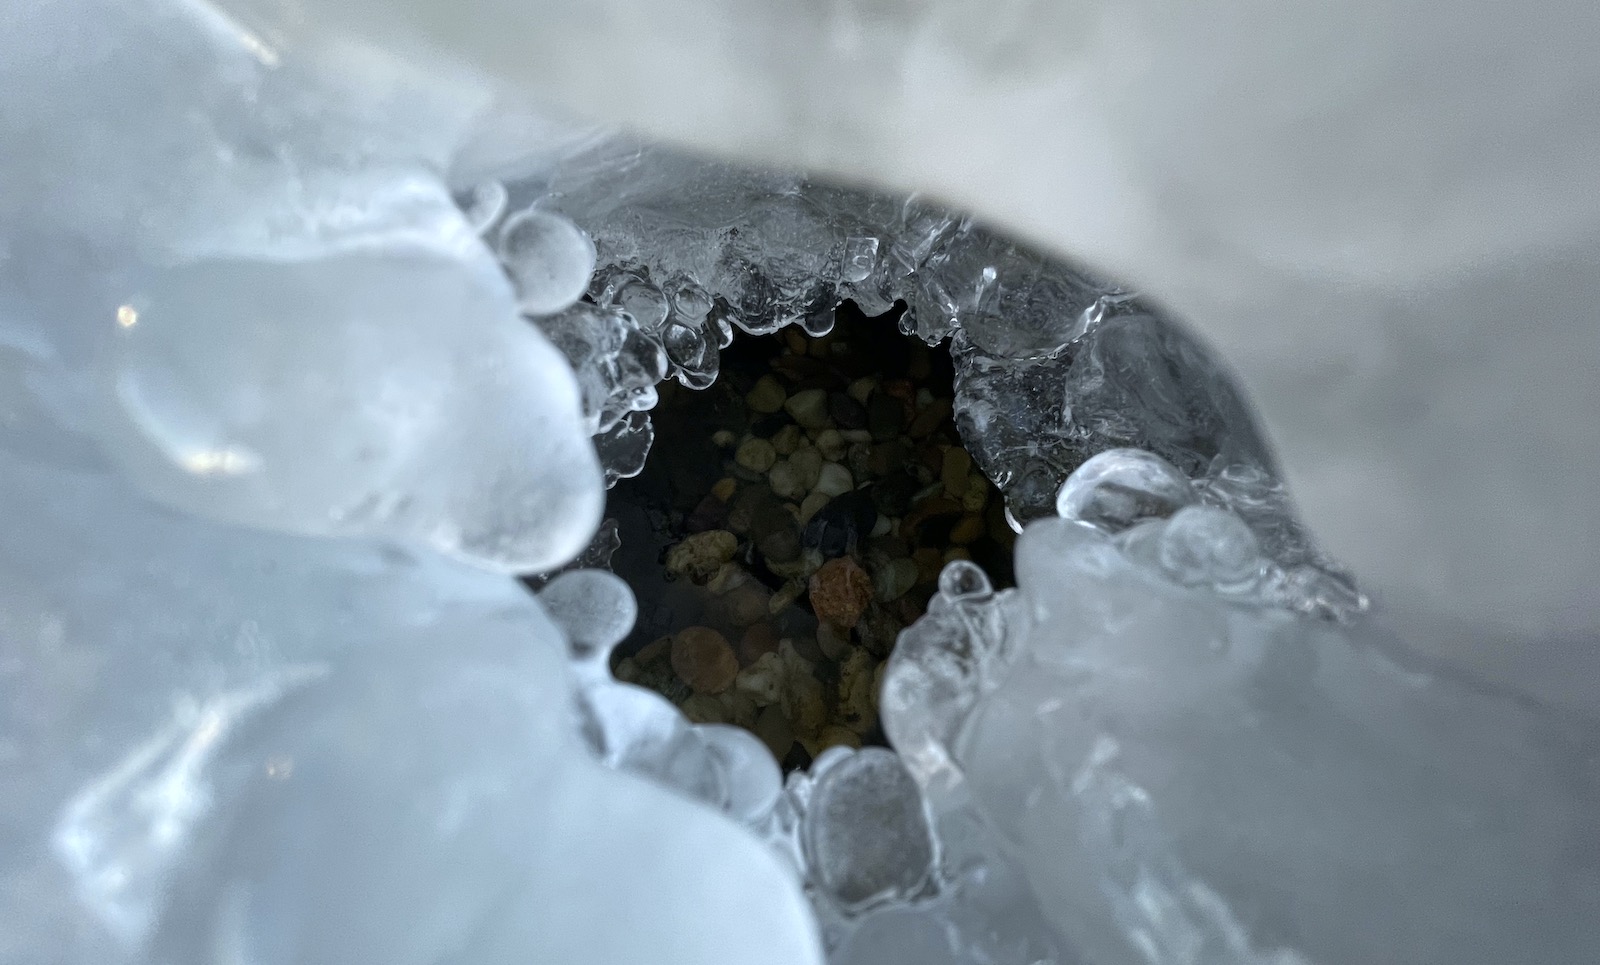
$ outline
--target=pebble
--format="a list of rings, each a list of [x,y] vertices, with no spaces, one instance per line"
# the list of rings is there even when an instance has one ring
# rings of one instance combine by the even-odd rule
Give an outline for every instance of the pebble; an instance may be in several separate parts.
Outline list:
[[[985,507],[988,501],[990,488],[987,478],[974,474],[968,478],[967,488],[961,498],[963,508],[970,512],[981,512]]]
[[[713,444],[720,448],[729,448],[733,447],[737,440],[737,436],[732,432],[728,430],[719,430],[713,433],[712,438]]]
[[[898,599],[911,589],[919,579],[919,566],[910,558],[897,558],[878,568],[874,575],[875,597],[881,602],[888,602]]]
[[[760,710],[749,697],[733,688],[721,693],[714,698],[722,705],[730,722],[747,729],[753,730]]]
[[[730,477],[725,477],[712,486],[711,494],[717,499],[725,503],[731,499],[737,490],[737,481]]]
[[[947,564],[958,560],[971,561],[971,554],[963,547],[956,546],[946,551],[943,557],[943,561]]]
[[[828,659],[836,662],[845,656],[851,648],[850,638],[848,629],[841,629],[828,622],[821,622],[818,627],[816,640],[821,653]]]
[[[764,473],[771,468],[777,458],[777,454],[772,444],[765,439],[753,438],[739,446],[734,459],[738,465],[753,472]]]
[[[686,532],[694,534],[726,528],[729,512],[727,504],[713,494],[705,497],[685,519],[684,528]]]
[[[777,706],[773,705],[765,708],[757,717],[753,731],[767,746],[774,756],[781,761],[788,753],[795,740],[793,727]]]
[[[868,403],[868,423],[867,428],[872,438],[877,441],[886,441],[899,435],[904,425],[904,407],[900,401],[886,394],[873,394]]]
[[[891,533],[895,525],[895,521],[889,517],[884,516],[880,514],[869,532],[869,537],[878,537],[885,536]]]
[[[792,498],[798,499],[817,486],[824,461],[822,453],[816,448],[808,446],[797,450],[790,460],[802,488],[800,494]]]
[[[808,349],[810,340],[798,325],[790,325],[783,330],[783,336],[787,349],[795,355],[805,355]]]
[[[769,601],[769,614],[775,616],[796,602],[800,596],[806,592],[807,588],[805,581],[795,578],[789,578],[773,595]]]
[[[729,688],[740,672],[737,658],[730,644],[722,634],[708,627],[695,626],[686,628],[674,636],[671,651],[671,662],[674,672],[697,693],[714,694]]]
[[[919,412],[907,431],[912,438],[924,438],[931,434],[941,424],[950,418],[952,411],[952,404],[950,399],[939,398],[934,400]]]
[[[867,411],[864,405],[844,393],[833,393],[828,400],[828,411],[833,421],[839,428],[849,430],[859,430],[867,427]]]
[[[913,551],[912,558],[918,567],[919,582],[931,582],[936,581],[943,565],[943,560],[939,551],[931,547],[923,547]]]
[[[776,654],[779,644],[779,637],[770,622],[760,621],[753,624],[746,629],[736,647],[736,655],[741,665],[747,668],[753,666],[764,654]]]
[[[785,456],[790,455],[798,448],[803,437],[801,429],[797,425],[789,424],[779,429],[773,436],[771,440],[775,451],[780,455]]]
[[[772,531],[757,542],[756,547],[766,561],[781,563],[791,562],[799,557],[801,549],[798,533],[793,529],[785,529]]]
[[[721,566],[729,561],[737,549],[738,541],[734,534],[725,530],[712,530],[690,535],[668,551],[666,562],[666,570],[670,575],[689,578],[695,582],[703,584],[715,574]]]
[[[802,483],[801,474],[790,460],[780,460],[774,464],[768,472],[767,479],[774,493],[783,499],[798,500],[803,498],[809,488]]]
[[[803,525],[809,522],[814,515],[829,503],[830,497],[821,493],[813,492],[801,502],[801,513],[800,520]]]
[[[810,429],[823,429],[829,427],[827,392],[822,389],[807,389],[792,395],[784,404],[785,411],[802,427]]]
[[[873,436],[871,432],[867,430],[845,430],[841,432],[841,436],[845,442],[852,444],[864,444],[873,442]]]
[[[940,479],[948,495],[958,499],[962,498],[967,490],[972,459],[969,453],[961,446],[950,446],[944,451],[941,462]]]
[[[778,702],[784,674],[782,661],[776,649],[760,654],[751,665],[736,675],[735,687],[738,691],[747,695],[759,706],[764,707]]]
[[[822,465],[814,491],[832,497],[840,496],[854,489],[854,481],[849,471],[843,466],[835,462],[827,462]]]
[[[824,460],[837,461],[843,458],[847,448],[847,443],[838,429],[824,429],[817,437],[815,441],[817,450]]]
[[[875,689],[874,685],[876,672],[879,665],[864,649],[856,648],[851,651],[841,663],[839,681],[836,719],[853,732],[864,735],[873,729],[877,721]]]
[[[728,713],[718,698],[710,695],[697,693],[692,695],[679,705],[680,711],[692,722],[698,724],[722,724],[728,722]]]
[[[868,404],[869,399],[876,385],[876,380],[869,377],[863,377],[852,382],[847,388],[847,394],[856,401],[864,406]]]
[[[844,557],[827,561],[811,576],[809,588],[812,607],[819,620],[846,629],[855,625],[873,598],[874,590],[872,579],[852,558]]]
[[[953,526],[949,537],[951,542],[960,546],[965,546],[971,544],[983,535],[986,528],[982,518],[975,514],[970,514],[963,517]]]
[[[783,408],[786,397],[786,393],[782,385],[772,375],[763,375],[755,384],[745,398],[747,406],[753,411],[764,414],[776,413]]]
[[[721,565],[712,577],[707,581],[706,586],[711,593],[719,595],[724,594],[750,581],[750,576],[742,567],[731,561]]]
[[[729,592],[717,601],[719,605],[715,608],[730,626],[742,629],[754,624],[768,616],[768,603],[771,593],[758,583],[752,581]],[[713,611],[708,607],[708,613]]]
[[[859,750],[862,745],[861,736],[850,730],[839,725],[830,725],[822,729],[815,742],[819,747],[819,753],[831,747],[841,746]]]

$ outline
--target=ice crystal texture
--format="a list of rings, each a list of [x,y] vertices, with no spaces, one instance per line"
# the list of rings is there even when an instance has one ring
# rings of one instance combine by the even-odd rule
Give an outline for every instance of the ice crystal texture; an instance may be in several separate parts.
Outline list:
[[[0,963],[680,963],[992,965],[1590,961],[1600,943],[1594,724],[1413,658],[1300,525],[1270,450],[1228,374],[1185,328],[1133,292],[926,197],[849,188],[787,170],[735,164],[526,113],[475,71],[406,63],[376,44],[298,32],[314,13],[253,4],[68,0],[0,13],[0,500],[9,510],[0,569]],[[826,331],[842,298],[878,314],[902,302],[905,335],[952,345],[960,432],[1020,528],[1016,590],[997,592],[974,564],[950,563],[926,615],[903,633],[886,674],[881,713],[893,747],[830,751],[788,778],[752,734],[688,721],[661,696],[613,679],[606,660],[637,617],[632,590],[603,569],[618,536],[597,524],[606,484],[644,465],[659,382],[707,387],[734,332]]]

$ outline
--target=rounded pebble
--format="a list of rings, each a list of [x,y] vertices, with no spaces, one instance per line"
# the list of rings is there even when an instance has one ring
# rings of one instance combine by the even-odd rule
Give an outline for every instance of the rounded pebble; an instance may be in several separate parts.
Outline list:
[[[764,414],[774,414],[784,407],[786,393],[782,385],[771,374],[760,377],[746,397],[746,404],[753,411]]]
[[[849,470],[834,461],[822,464],[814,491],[830,497],[840,496],[854,489],[854,481]]]
[[[836,429],[825,429],[817,436],[816,447],[823,458],[828,461],[838,461],[843,458],[847,450],[847,444],[842,434]]]
[[[684,629],[674,636],[671,651],[671,664],[676,675],[698,694],[715,694],[727,689],[739,674],[739,664],[732,647],[722,634],[708,627],[695,626]]]
[[[796,393],[787,399],[783,407],[798,424],[804,428],[821,430],[830,427],[827,394],[823,389],[809,389]]]
[[[763,439],[753,438],[740,445],[734,459],[741,467],[757,473],[764,473],[772,467],[777,458],[777,453],[771,443]]]
[[[875,591],[871,577],[852,559],[844,557],[827,561],[811,577],[809,587],[812,606],[819,620],[844,628],[855,626],[872,600]]]
[[[768,472],[768,483],[776,495],[787,500],[801,500],[809,489],[802,481],[801,473],[791,460],[780,460],[774,464]]]

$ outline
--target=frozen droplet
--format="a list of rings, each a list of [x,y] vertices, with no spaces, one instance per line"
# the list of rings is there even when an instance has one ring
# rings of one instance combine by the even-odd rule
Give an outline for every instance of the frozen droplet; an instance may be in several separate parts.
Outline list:
[[[612,304],[630,314],[641,329],[647,331],[656,331],[666,320],[669,313],[668,297],[658,288],[641,279],[636,279],[623,284],[612,296]]]
[[[846,282],[859,282],[869,277],[877,265],[880,240],[874,237],[866,237],[852,236],[845,241],[841,267],[841,279]]]
[[[983,569],[969,560],[955,560],[946,565],[940,574],[938,581],[939,592],[947,599],[953,602],[963,601],[980,602],[990,597],[993,593],[992,585]]]
[[[559,311],[574,303],[585,293],[596,262],[596,251],[589,236],[566,218],[550,212],[528,209],[508,218],[500,232],[500,255],[517,288],[520,309],[529,314],[544,315]]]
[[[1162,568],[1174,581],[1188,586],[1209,585],[1226,589],[1248,586],[1256,582],[1264,573],[1265,563],[1257,539],[1246,524],[1233,513],[1213,507],[1194,505],[1179,510],[1165,526],[1156,552]]]
[[[742,728],[716,724],[708,724],[695,727],[724,772],[727,794],[726,811],[733,819],[753,825],[765,818],[775,804],[782,789],[782,776],[778,763],[764,743],[751,732]]]
[[[713,303],[711,295],[700,285],[690,279],[684,278],[667,287],[671,293],[673,310],[686,321],[697,321],[705,318],[711,310]]]
[[[1114,533],[1145,519],[1169,517],[1179,509],[1195,502],[1197,498],[1187,477],[1168,462],[1144,450],[1122,448],[1105,451],[1086,461],[1062,485],[1056,500],[1056,513],[1063,518],[1089,523]]]
[[[464,199],[457,197],[463,209],[463,215],[474,233],[482,235],[488,232],[504,213],[508,203],[508,191],[499,180],[490,180],[479,184],[472,189]]]
[[[906,900],[920,891],[928,881],[935,850],[919,790],[896,753],[875,746],[858,752],[828,769],[815,783],[803,829],[803,846],[820,885],[846,909],[860,908],[884,901]]]
[[[585,569],[562,573],[550,581],[539,594],[539,600],[551,618],[565,633],[571,657],[576,662],[603,666],[612,648],[624,638],[632,628],[637,616],[637,605],[632,591],[622,579],[604,570]]]

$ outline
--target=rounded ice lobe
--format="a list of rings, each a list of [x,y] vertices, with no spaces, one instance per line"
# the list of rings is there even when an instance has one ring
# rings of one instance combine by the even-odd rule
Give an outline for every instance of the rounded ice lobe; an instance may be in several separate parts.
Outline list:
[[[1078,467],[1062,485],[1056,500],[1056,513],[1063,518],[1088,523],[1111,532],[1118,532],[1144,519],[1166,518],[1197,500],[1188,478],[1174,466],[1157,456],[1139,449],[1118,448],[1097,454]]]
[[[587,234],[562,215],[529,208],[508,218],[501,229],[499,251],[517,289],[519,305],[524,312],[534,315],[552,314],[572,305],[586,292],[596,264],[596,248]]]
[[[626,582],[612,573],[603,570],[583,569],[559,574],[537,594],[550,618],[566,635],[570,656],[579,666],[598,664],[602,670],[610,652],[632,629],[638,612],[635,597]]]
[[[906,900],[924,888],[933,862],[933,844],[919,789],[897,755],[883,748],[868,748],[850,755],[822,772],[814,789],[803,834],[809,865],[815,869],[820,883],[843,908],[854,908],[882,901]]]
[[[764,818],[773,808],[782,790],[782,775],[776,760],[766,746],[751,732],[742,728],[720,724],[704,724],[695,728],[726,776],[726,794],[725,811],[734,820],[752,825]]]
[[[991,596],[993,592],[992,585],[983,569],[971,561],[957,560],[946,565],[940,574],[938,582],[939,592],[950,601],[981,601]]]
[[[1263,574],[1266,564],[1255,535],[1239,517],[1223,509],[1197,505],[1180,509],[1165,526],[1157,547],[1157,557],[1163,571],[1174,581],[1187,586],[1207,585],[1222,588],[1239,588],[1258,580]]]

